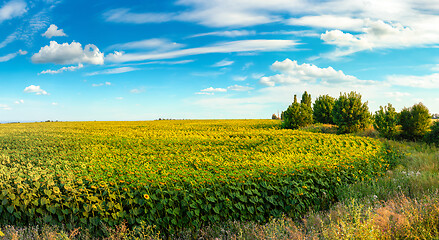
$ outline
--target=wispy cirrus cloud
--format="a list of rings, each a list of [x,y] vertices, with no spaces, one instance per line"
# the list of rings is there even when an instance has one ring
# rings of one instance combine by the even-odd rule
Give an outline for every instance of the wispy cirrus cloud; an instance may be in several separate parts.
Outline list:
[[[157,51],[164,51],[174,49],[178,49],[184,47],[184,45],[179,43],[173,42],[167,39],[161,38],[154,38],[150,39],[147,39],[143,40],[124,43],[111,45],[108,49],[120,49],[124,50],[133,49],[151,49]]]
[[[212,65],[212,67],[223,67],[232,65],[234,62],[235,61],[231,61],[229,60],[226,59],[222,60]]]
[[[203,47],[194,48],[190,48],[179,50],[157,53],[132,53],[116,52],[106,55],[106,60],[113,62],[128,62],[163,59],[169,59],[187,56],[204,54],[215,53],[226,53],[255,52],[278,51],[283,51],[292,50],[299,44],[293,40],[275,40],[259,39],[257,40],[246,40],[218,43]]]
[[[0,56],[0,62],[6,62],[18,56],[19,55],[26,55],[27,53],[27,51],[18,50],[20,51],[17,52],[8,54],[4,56]]]
[[[5,3],[0,9],[0,23],[1,23],[6,20],[12,19],[12,18],[21,16],[25,13],[27,12],[27,5],[25,1],[19,0],[13,0]]]
[[[128,67],[117,67],[119,68],[105,69],[107,70],[98,71],[85,74],[88,76],[101,75],[118,74],[130,72],[139,70],[138,68]]]
[[[168,13],[135,13],[130,11],[132,10],[125,8],[116,9],[110,10],[104,13],[103,16],[107,22],[126,23],[144,24],[147,23],[160,23],[170,21],[173,19],[174,14]]]

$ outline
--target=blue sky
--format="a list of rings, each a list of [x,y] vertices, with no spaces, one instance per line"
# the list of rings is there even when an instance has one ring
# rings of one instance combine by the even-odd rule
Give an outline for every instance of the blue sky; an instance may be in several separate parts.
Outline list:
[[[398,109],[422,102],[434,113],[439,113],[439,9],[439,2],[435,0],[368,0],[364,1],[340,0],[196,0],[152,1],[130,0],[123,1],[9,0],[0,2],[0,122],[20,121],[69,120],[149,120],[161,118],[190,119],[255,118],[270,118],[272,113],[284,110],[291,103],[294,94],[301,95],[306,89],[314,99],[323,93],[337,97],[341,92],[358,91],[369,104],[371,112],[390,102]]]

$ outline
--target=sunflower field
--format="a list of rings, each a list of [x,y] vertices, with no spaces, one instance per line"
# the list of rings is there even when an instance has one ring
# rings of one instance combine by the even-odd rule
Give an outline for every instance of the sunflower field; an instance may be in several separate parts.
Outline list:
[[[40,222],[70,226],[82,226],[92,229],[98,229],[100,224],[115,226],[125,220],[131,226],[142,224],[153,225],[165,232],[171,233],[186,228],[198,228],[206,224],[233,219],[265,222],[270,218],[286,214],[296,218],[310,209],[321,210],[335,200],[334,193],[337,186],[372,178],[384,173],[391,165],[397,155],[383,143],[375,139],[345,135],[323,134],[280,129],[280,122],[273,120],[180,120],[176,121],[109,122],[65,122],[0,124],[0,224],[28,224]]]

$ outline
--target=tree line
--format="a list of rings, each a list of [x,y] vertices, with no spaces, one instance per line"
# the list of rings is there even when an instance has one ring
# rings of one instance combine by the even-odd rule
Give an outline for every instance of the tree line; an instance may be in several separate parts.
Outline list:
[[[295,94],[294,101],[286,110],[281,113],[282,127],[288,129],[296,129],[310,125],[314,123],[332,124],[337,126],[337,133],[341,134],[346,133],[351,133],[363,130],[372,124],[382,137],[393,139],[424,140],[427,142],[439,144],[439,121],[435,121],[432,125],[431,122],[433,117],[429,112],[428,108],[422,103],[415,104],[408,108],[404,108],[398,113],[390,102],[385,106],[380,106],[380,109],[373,114],[369,111],[368,102],[362,102],[361,94],[354,92],[340,94],[337,99],[327,95],[321,95],[312,103],[311,95],[305,91],[299,103]],[[274,113],[272,119],[278,118]]]

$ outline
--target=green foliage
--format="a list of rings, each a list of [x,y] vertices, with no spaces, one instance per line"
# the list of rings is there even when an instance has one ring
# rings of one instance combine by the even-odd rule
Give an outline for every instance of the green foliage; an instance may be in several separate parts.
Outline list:
[[[290,129],[297,129],[312,124],[313,119],[312,118],[312,109],[306,105],[302,103],[300,104],[296,102],[295,102],[287,108],[287,110],[283,112],[283,128]]]
[[[278,120],[279,119],[277,115],[276,114],[272,114],[272,120]]]
[[[394,107],[389,103],[388,104],[388,105],[384,107],[380,106],[380,110],[376,111],[374,116],[373,117],[374,120],[373,125],[375,129],[379,132],[381,136],[388,138],[393,138],[396,136],[397,132],[397,127],[399,120],[399,116]]]
[[[332,112],[335,100],[334,98],[328,95],[323,95],[318,97],[314,103],[313,108],[313,116],[315,121],[319,123],[329,124],[333,124]]]
[[[283,119],[282,127],[288,129],[296,129],[310,125],[313,121],[312,111],[311,104],[311,95],[306,92],[302,95],[302,99],[300,105],[297,101],[297,97],[298,96],[294,95],[294,100],[292,104],[285,110],[287,111],[282,112],[282,121]]]
[[[334,123],[338,126],[338,133],[350,133],[358,131],[366,128],[370,121],[370,115],[368,106],[366,102],[362,103],[361,99],[361,95],[355,92],[351,92],[348,94],[340,94],[340,97],[335,101],[334,106],[332,113]]]
[[[401,112],[399,121],[401,125],[402,133],[402,137],[413,140],[418,140],[422,138],[426,133],[431,122],[431,117],[429,111],[427,107],[421,103],[418,103],[409,108],[404,108]]]
[[[430,128],[432,130],[426,134],[425,137],[425,141],[428,143],[433,144],[437,144],[435,145],[439,146],[439,121],[435,121]]]
[[[305,91],[302,96],[301,103],[306,105],[311,108],[312,102],[311,94],[308,94],[307,91]]]

